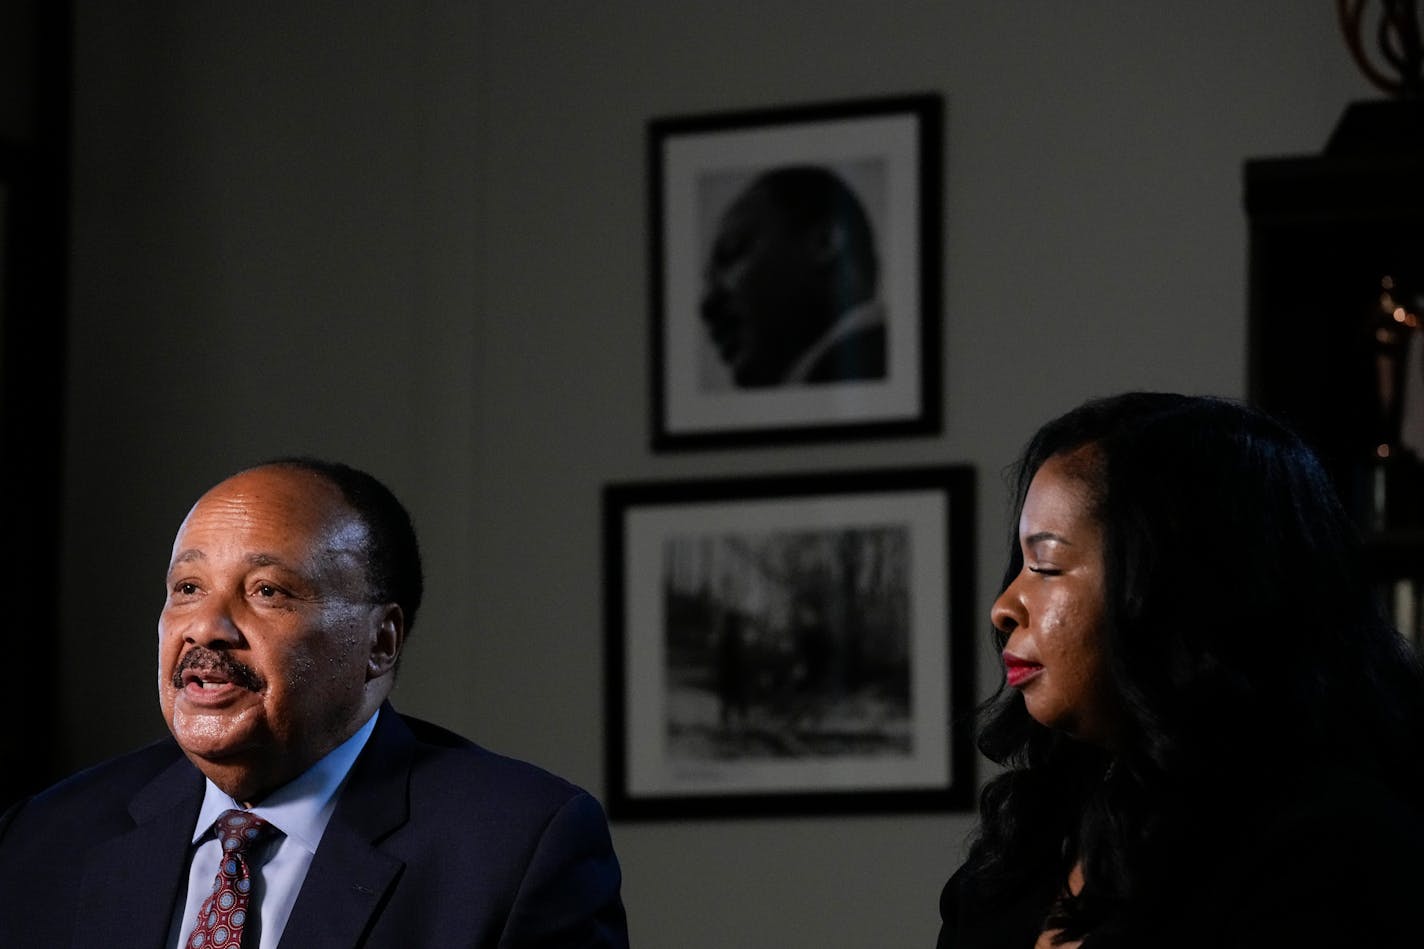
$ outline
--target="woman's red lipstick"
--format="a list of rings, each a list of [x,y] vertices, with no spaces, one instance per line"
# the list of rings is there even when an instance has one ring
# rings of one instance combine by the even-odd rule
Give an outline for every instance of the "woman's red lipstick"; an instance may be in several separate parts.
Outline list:
[[[1002,655],[1006,671],[1006,680],[1008,685],[1013,688],[1019,688],[1038,676],[1044,668],[1041,664],[1023,659],[1005,650]]]

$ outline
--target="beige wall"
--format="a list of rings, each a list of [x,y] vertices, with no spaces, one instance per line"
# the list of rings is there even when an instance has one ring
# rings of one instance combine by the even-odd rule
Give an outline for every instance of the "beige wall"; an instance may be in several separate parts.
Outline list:
[[[400,705],[602,791],[599,487],[608,481],[958,462],[980,472],[979,615],[1001,567],[1005,496],[998,475],[1038,421],[1091,395],[1137,386],[1239,394],[1244,390],[1245,231],[1239,192],[1243,158],[1318,150],[1347,100],[1368,95],[1336,35],[1331,4],[1280,0],[1184,2],[619,2],[111,3],[83,0],[77,9],[72,309],[62,610],[67,754],[77,767],[162,733],[152,693],[154,624],[171,533],[194,496],[229,470],[264,456],[301,451],[341,457],[379,473],[409,502],[424,536],[431,591],[396,697]],[[945,434],[933,438],[654,456],[648,449],[644,121],[653,116],[911,91],[939,91],[948,107],[944,212]],[[931,816],[615,825],[635,942],[651,949],[932,946],[939,885],[961,857],[968,816]]]

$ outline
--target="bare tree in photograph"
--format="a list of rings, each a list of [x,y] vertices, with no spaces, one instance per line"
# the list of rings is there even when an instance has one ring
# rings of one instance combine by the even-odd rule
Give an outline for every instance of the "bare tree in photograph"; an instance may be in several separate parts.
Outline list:
[[[830,757],[840,755],[911,754],[909,529],[894,525],[870,528],[676,536],[665,541],[663,583],[667,669],[667,735],[669,756],[686,760]]]

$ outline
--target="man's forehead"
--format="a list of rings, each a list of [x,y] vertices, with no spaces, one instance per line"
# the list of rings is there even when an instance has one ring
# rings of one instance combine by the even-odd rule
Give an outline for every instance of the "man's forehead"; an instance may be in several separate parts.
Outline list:
[[[327,516],[351,512],[338,486],[319,473],[295,466],[267,465],[241,471],[216,484],[201,497],[195,506],[195,510],[204,504],[218,502],[239,503],[255,509],[269,506],[302,510]]]
[[[190,548],[201,553],[203,543],[224,542],[258,545],[248,556],[285,560],[283,551],[291,545],[303,546],[308,554],[362,552],[368,541],[368,529],[359,514],[347,503],[339,488],[318,473],[287,466],[267,466],[240,472],[208,490],[189,511],[174,540],[174,562]]]
[[[778,210],[764,184],[753,184],[740,194],[728,208],[727,219],[740,221],[757,220],[764,218],[774,211]]]

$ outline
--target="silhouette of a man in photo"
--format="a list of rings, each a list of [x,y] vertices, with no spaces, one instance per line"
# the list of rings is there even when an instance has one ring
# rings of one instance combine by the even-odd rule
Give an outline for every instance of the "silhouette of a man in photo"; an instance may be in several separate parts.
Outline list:
[[[786,166],[762,173],[736,198],[721,219],[706,271],[701,316],[737,387],[750,388],[884,379],[886,374],[886,328],[884,308],[877,298],[878,265],[871,226],[860,200],[841,178],[822,166]]]

